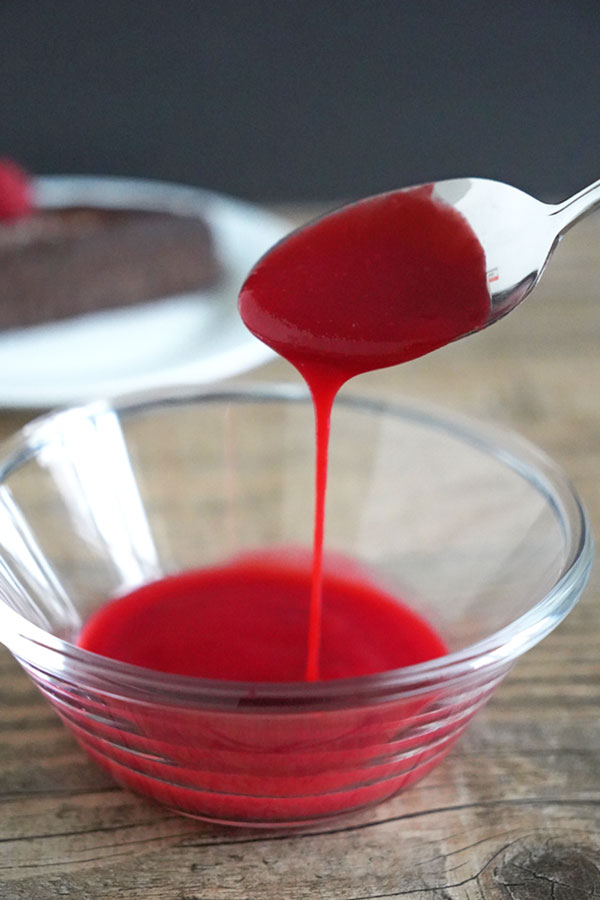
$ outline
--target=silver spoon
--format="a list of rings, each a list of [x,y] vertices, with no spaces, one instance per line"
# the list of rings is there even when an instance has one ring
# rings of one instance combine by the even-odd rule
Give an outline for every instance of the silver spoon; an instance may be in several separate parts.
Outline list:
[[[488,284],[491,299],[489,316],[483,327],[491,324],[515,308],[535,287],[562,235],[579,220],[600,206],[600,181],[597,181],[561,203],[554,205],[543,203],[514,187],[495,181],[476,178],[466,178],[435,182],[434,196],[452,206],[463,215],[478,238],[485,252]]]

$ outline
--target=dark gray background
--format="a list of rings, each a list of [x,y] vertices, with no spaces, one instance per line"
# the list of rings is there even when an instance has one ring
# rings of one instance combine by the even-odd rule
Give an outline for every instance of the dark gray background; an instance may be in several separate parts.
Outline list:
[[[307,0],[303,2],[236,0],[77,0],[0,0],[0,155],[15,156],[36,172],[76,172],[142,175],[192,183],[260,201],[344,199],[440,177],[479,175],[511,182],[543,198],[561,198],[600,177],[600,3],[596,0],[503,0],[475,2],[467,0]]]

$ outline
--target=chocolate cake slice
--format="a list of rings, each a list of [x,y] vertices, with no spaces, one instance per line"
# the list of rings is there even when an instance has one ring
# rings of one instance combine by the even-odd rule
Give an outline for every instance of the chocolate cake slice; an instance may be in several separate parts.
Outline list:
[[[23,327],[69,318],[91,312],[125,306],[194,291],[211,285],[219,276],[219,267],[210,230],[203,218],[152,210],[118,209],[80,206],[55,209],[38,209],[23,217],[10,221],[0,222],[0,329]]]

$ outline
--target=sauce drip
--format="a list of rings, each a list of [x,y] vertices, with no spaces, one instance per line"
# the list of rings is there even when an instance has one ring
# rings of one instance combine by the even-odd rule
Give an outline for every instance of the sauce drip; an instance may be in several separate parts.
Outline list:
[[[331,409],[337,392],[348,379],[361,373],[402,363],[427,353],[481,327],[488,317],[490,299],[487,286],[485,254],[475,234],[459,212],[434,197],[432,184],[418,188],[379,195],[341,209],[292,234],[269,251],[255,266],[241,289],[239,304],[241,317],[250,331],[293,364],[304,378],[312,394],[315,413],[316,441],[315,497],[312,579],[306,673],[307,680],[318,680],[322,621],[322,568]]]

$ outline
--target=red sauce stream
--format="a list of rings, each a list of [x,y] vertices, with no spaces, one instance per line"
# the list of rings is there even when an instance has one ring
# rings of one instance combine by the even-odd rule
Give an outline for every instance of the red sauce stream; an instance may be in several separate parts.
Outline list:
[[[322,564],[331,408],[338,390],[349,378],[364,372],[402,363],[427,353],[481,327],[488,317],[489,305],[484,251],[469,225],[456,210],[434,198],[432,184],[420,188],[380,195],[344,208],[296,232],[267,253],[254,268],[241,290],[239,304],[241,318],[254,334],[287,359],[301,372],[312,394],[316,421],[316,467],[313,565],[306,675],[307,680],[318,680],[322,614]]]

